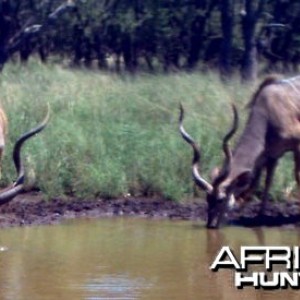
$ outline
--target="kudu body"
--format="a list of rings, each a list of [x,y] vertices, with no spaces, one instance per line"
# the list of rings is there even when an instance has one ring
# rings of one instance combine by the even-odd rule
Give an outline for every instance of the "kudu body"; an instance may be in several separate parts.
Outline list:
[[[48,122],[49,118],[49,107],[47,114],[43,121],[36,127],[25,133],[19,137],[14,146],[13,151],[13,160],[17,173],[17,178],[15,182],[10,186],[0,191],[0,205],[7,203],[24,190],[24,186],[25,176],[25,172],[21,157],[21,150],[24,144],[27,140],[43,130],[46,126]],[[0,154],[2,155],[2,153],[5,143],[5,137],[7,124],[7,120],[5,114],[2,109],[0,112],[0,142],[1,142],[0,146],[2,146]]]
[[[226,157],[221,170],[211,184],[202,177],[198,169],[201,153],[194,141],[187,133],[183,127],[183,123],[184,112],[182,106],[179,120],[180,132],[183,138],[192,146],[194,151],[193,168],[193,176],[197,185],[206,192],[208,205],[208,213],[207,228],[218,228],[223,217],[227,209],[233,204],[235,200],[240,198],[249,197],[255,188],[264,169],[266,170],[265,184],[263,193],[261,210],[264,211],[266,202],[274,173],[278,160],[285,152],[292,151],[294,155],[295,169],[295,177],[298,187],[300,186],[300,76],[288,79],[282,79],[277,76],[268,76],[261,84],[248,104],[249,114],[245,127],[232,153],[228,146],[228,141],[236,131],[238,124],[238,115],[234,105],[234,121],[230,131],[223,140],[223,149]]]

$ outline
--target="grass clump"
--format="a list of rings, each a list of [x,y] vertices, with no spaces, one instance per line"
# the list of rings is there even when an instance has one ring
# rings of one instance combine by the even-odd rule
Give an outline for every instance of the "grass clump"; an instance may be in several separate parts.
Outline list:
[[[35,172],[36,184],[49,198],[71,194],[80,197],[116,197],[128,194],[135,195],[161,195],[167,198],[178,200],[192,196],[194,191],[190,170],[192,151],[182,140],[178,133],[178,106],[181,101],[186,110],[185,127],[202,146],[203,160],[201,167],[204,176],[208,177],[209,170],[222,161],[221,140],[231,123],[232,115],[229,103],[234,101],[241,109],[250,97],[251,89],[240,88],[236,81],[225,87],[214,74],[180,74],[151,76],[145,75],[124,78],[115,75],[66,69],[55,65],[46,66],[33,62],[25,67],[10,64],[6,67],[0,79],[1,91],[1,102],[9,118],[9,138],[4,161],[2,184],[6,185],[13,180],[15,175],[10,156],[13,143],[20,134],[37,124],[44,116],[48,101],[51,108],[51,118],[48,128],[37,137],[28,142],[24,150],[27,170]],[[286,183],[279,178],[281,191]]]

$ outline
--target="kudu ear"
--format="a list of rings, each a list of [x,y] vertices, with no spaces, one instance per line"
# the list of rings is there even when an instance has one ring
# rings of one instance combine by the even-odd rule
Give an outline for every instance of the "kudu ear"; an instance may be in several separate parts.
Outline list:
[[[236,188],[240,188],[249,185],[251,183],[252,179],[253,176],[251,171],[250,170],[246,170],[237,176],[237,178],[233,181],[232,186],[232,187]]]

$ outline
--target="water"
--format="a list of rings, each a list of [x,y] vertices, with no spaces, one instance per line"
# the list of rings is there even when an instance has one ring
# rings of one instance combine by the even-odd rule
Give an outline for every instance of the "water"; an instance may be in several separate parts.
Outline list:
[[[264,299],[269,300],[287,298],[291,300],[299,299],[300,292],[289,289],[285,291],[265,291],[248,288],[240,291],[233,287],[233,275],[227,269],[214,274],[208,269],[222,245],[228,245],[236,251],[242,245],[299,245],[300,233],[297,229],[265,229],[225,228],[220,231],[207,231],[202,224],[189,222],[179,222],[122,218],[98,220],[78,220],[65,223],[63,225],[5,229],[0,231],[0,300],[41,300],[72,299],[99,300],[108,299],[117,300],[145,299],[149,300],[172,299],[202,299],[217,300]]]

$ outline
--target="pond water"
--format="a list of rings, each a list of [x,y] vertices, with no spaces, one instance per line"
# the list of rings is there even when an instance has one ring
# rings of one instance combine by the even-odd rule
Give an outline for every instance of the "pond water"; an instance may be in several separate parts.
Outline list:
[[[117,299],[149,299],[153,300],[168,299],[232,299],[281,299],[286,296],[290,300],[299,299],[300,294],[297,290],[275,291],[256,290],[250,286],[240,291],[233,287],[233,273],[229,270],[222,270],[215,274],[208,269],[223,244],[237,250],[242,245],[299,245],[300,231],[296,229],[251,229],[230,227],[217,231],[207,231],[201,223],[122,218],[110,218],[98,220],[79,220],[69,221],[61,225],[4,229],[0,231],[0,300],[13,300],[84,299],[88,300]]]

